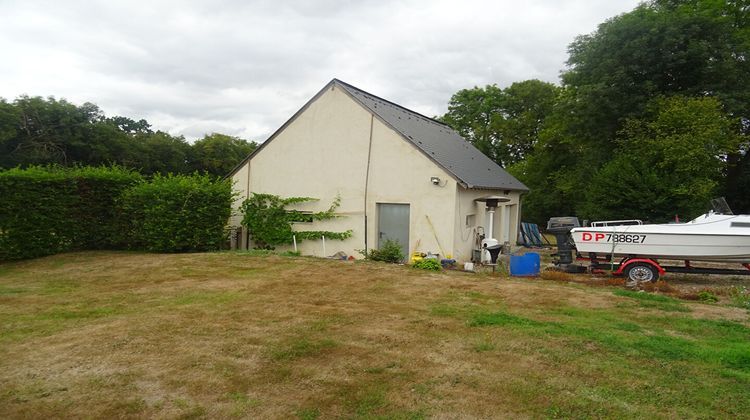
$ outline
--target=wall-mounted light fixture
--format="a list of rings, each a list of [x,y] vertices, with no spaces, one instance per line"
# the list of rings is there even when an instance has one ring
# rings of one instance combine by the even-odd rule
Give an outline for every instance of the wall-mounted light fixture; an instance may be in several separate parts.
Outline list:
[[[441,181],[439,177],[431,177],[430,180],[433,185],[440,185],[440,181]]]

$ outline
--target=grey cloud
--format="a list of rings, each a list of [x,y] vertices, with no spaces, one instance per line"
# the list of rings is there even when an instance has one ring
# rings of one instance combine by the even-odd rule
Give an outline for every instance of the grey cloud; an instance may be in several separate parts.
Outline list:
[[[336,0],[306,1],[166,1],[136,2],[30,1],[0,2],[0,46],[12,60],[0,68],[0,97],[11,98],[24,94],[64,97],[75,102],[94,101],[107,113],[148,119],[155,127],[193,139],[213,130],[262,141],[333,76],[428,115],[444,113],[450,96],[459,89],[494,83],[503,86],[532,77],[555,82],[567,56],[566,48],[576,35],[593,31],[600,21],[633,8],[638,0],[603,2],[594,0],[468,1],[405,2]]]

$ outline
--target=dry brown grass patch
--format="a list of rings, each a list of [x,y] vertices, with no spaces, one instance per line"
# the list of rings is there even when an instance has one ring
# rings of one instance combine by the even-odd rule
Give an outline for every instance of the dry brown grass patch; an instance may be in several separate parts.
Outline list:
[[[642,283],[638,286],[643,290],[649,292],[658,292],[668,294],[673,294],[677,292],[677,291],[672,285],[665,281],[660,279],[655,282]]]
[[[542,279],[547,280],[567,282],[581,282],[581,277],[577,274],[569,273],[557,270],[550,269],[546,269],[540,272],[540,276]]]
[[[590,368],[602,345],[565,336],[566,329],[555,329],[560,308],[569,308],[573,315],[625,310],[610,292],[568,283],[603,284],[613,280],[544,271],[542,281],[452,272],[432,274],[393,265],[229,253],[170,255],[98,252],[69,254],[0,266],[0,321],[0,417],[164,417],[349,418],[416,418],[433,416],[449,418],[544,417],[551,405],[580,410],[570,415],[596,416],[578,389],[591,389],[601,382],[619,386],[620,376]],[[472,326],[468,323],[478,312],[501,313],[532,322],[506,326]],[[671,414],[644,399],[637,414]],[[709,307],[715,317],[727,316],[729,308]],[[626,414],[615,406],[608,405],[604,414]],[[736,318],[745,313],[738,309],[730,310]]]

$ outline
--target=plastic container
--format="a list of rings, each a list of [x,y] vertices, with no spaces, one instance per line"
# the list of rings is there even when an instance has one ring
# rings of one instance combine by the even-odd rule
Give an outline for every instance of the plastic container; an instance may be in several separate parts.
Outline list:
[[[510,274],[513,276],[535,276],[539,275],[540,269],[540,255],[536,253],[525,253],[527,254],[516,256],[510,256]]]
[[[481,261],[484,263],[491,263],[491,256],[489,252],[486,248],[489,248],[500,244],[498,240],[492,238],[488,238],[481,241],[482,248],[482,256]]]

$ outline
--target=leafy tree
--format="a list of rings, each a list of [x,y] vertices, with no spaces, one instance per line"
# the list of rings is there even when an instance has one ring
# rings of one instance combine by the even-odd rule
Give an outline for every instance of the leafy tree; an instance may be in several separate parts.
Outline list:
[[[192,146],[181,136],[174,136],[162,131],[154,131],[145,119],[137,120],[121,116],[107,117],[96,105],[88,103],[78,106],[63,99],[22,96],[10,103],[0,98],[0,169],[41,164],[55,164],[64,166],[116,164],[137,169],[148,175],[159,173],[183,173],[199,171],[215,175],[224,175],[256,147],[256,143],[216,133],[206,137]]]
[[[508,171],[529,186],[530,192],[524,196],[523,218],[544,225],[550,216],[576,215],[576,205],[583,200],[585,191],[584,187],[597,168],[593,162],[597,159],[595,151],[597,146],[591,141],[584,141],[574,128],[579,124],[585,123],[585,119],[578,115],[567,114],[564,110],[569,109],[576,100],[575,91],[569,87],[560,90],[551,112],[544,120],[537,141],[525,160],[508,167]]]
[[[106,118],[102,112],[96,105],[89,103],[77,106],[62,99],[21,96],[12,103],[0,101],[0,166],[7,168],[19,165],[25,166],[37,164],[57,164],[66,166],[79,165],[94,165],[118,163],[133,167],[142,167],[144,159],[152,159],[152,151],[140,146],[134,139],[135,133],[148,136],[153,134],[145,121],[136,122],[124,117]]]
[[[564,85],[585,88],[578,91],[588,105],[586,109],[598,111],[593,114],[599,134],[612,139],[620,127],[620,122],[627,118],[638,117],[653,96],[675,94],[686,96],[714,96],[720,99],[731,116],[748,116],[750,109],[750,85],[744,82],[750,75],[750,62],[746,59],[750,50],[750,33],[747,26],[748,7],[738,8],[737,2],[706,0],[673,0],[644,3],[631,12],[613,18],[600,25],[595,33],[578,37],[569,48],[569,70],[563,74]]]
[[[640,168],[641,163],[632,161],[626,165],[618,155],[616,163],[608,163],[616,156],[613,152],[622,148],[622,131],[635,120],[653,120],[652,98],[676,96],[700,98],[711,97],[719,101],[731,121],[736,134],[749,134],[750,86],[743,81],[750,77],[750,17],[746,2],[703,0],[657,0],[641,4],[631,12],[607,20],[592,34],[578,37],[569,47],[568,69],[562,75],[563,89],[539,136],[539,140],[527,162],[511,169],[531,190],[524,207],[525,214],[540,222],[555,214],[590,212],[592,203],[585,196],[593,179],[608,171],[615,173],[611,165],[620,165],[622,171]],[[724,188],[713,189],[714,193],[725,192],[730,203],[743,202],[743,175],[745,158],[739,146],[734,150],[726,150],[720,179],[710,178]],[[667,209],[655,211],[665,216]],[[629,126],[629,136],[634,134]]]
[[[107,117],[105,121],[109,124],[116,127],[120,131],[131,135],[149,133],[153,133],[151,126],[146,120],[142,119],[137,121],[123,116]]]
[[[258,147],[257,143],[235,137],[217,133],[212,133],[199,140],[192,144],[190,168],[197,171],[205,171],[212,175],[221,176],[227,175],[235,166]]]
[[[474,144],[477,148],[503,167],[523,160],[533,147],[537,139],[546,115],[550,113],[559,89],[552,84],[536,80],[528,80],[515,83],[503,90],[494,85],[489,85],[484,88],[476,87],[459,91],[451,99],[448,112],[442,117],[442,121],[454,128],[465,138]]]
[[[182,136],[171,136],[170,134],[160,131],[153,133],[148,133],[138,134],[134,136],[129,154],[131,159],[125,163],[131,167],[138,169],[144,174],[150,175],[158,173],[163,174],[171,173],[176,174],[190,172],[189,164],[190,144],[186,142]]]
[[[747,145],[740,158],[733,162],[728,170],[727,181],[723,193],[727,198],[728,203],[735,213],[740,214],[750,214],[750,151],[747,151]]]
[[[521,161],[530,153],[538,139],[546,117],[551,113],[559,92],[559,88],[552,84],[536,80],[528,80],[514,83],[503,91],[503,109],[502,118],[496,122],[499,141],[496,145],[496,155],[502,157],[502,162],[506,165]]]
[[[693,217],[705,211],[711,198],[715,197],[726,165],[726,154],[738,148],[739,137],[734,130],[733,121],[726,116],[719,101],[714,98],[661,97],[648,104],[646,118],[627,120],[619,141],[620,147],[614,158],[603,166],[593,179],[587,191],[587,199],[583,214],[595,219],[610,219],[629,218],[637,216],[654,221],[665,221],[677,215]]]
[[[497,161],[494,145],[498,139],[494,127],[502,117],[503,91],[495,85],[489,85],[484,88],[475,87],[471,89],[463,89],[453,95],[449,103],[448,112],[440,119],[453,128],[463,137],[469,141],[484,154]]]
[[[14,105],[9,103],[0,97],[0,168],[5,168],[14,166],[15,158],[11,154],[16,146],[15,141],[17,135],[19,118],[17,109]]]
[[[52,163],[66,164],[77,161],[83,152],[79,146],[88,142],[92,133],[87,129],[101,118],[101,112],[94,104],[88,104],[78,107],[64,100],[57,100],[52,97],[48,98],[21,96],[13,102],[11,110],[4,102],[3,127],[0,131],[4,134],[3,149],[5,167],[21,164]]]

